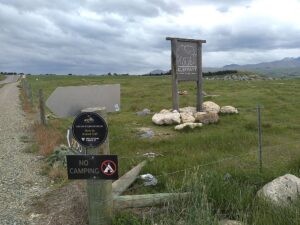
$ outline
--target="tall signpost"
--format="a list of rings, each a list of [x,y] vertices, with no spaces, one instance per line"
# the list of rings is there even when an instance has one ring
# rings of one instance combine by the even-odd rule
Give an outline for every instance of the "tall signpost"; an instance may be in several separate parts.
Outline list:
[[[172,89],[173,109],[179,110],[178,87],[178,82],[183,81],[196,81],[197,85],[197,102],[196,107],[198,112],[202,110],[202,104],[203,100],[202,91],[203,87],[202,86],[202,43],[206,43],[206,40],[200,40],[179,38],[167,37],[166,40],[171,40],[171,53],[172,75]]]
[[[106,121],[106,108],[90,108],[84,110],[77,116],[73,122],[72,129],[74,138],[81,146],[86,147],[86,155],[68,155],[67,159],[68,179],[87,179],[88,209],[89,225],[107,225],[111,224],[112,218],[113,201],[112,196],[112,180],[118,180],[118,161],[116,155],[110,155],[108,135],[108,127]]]

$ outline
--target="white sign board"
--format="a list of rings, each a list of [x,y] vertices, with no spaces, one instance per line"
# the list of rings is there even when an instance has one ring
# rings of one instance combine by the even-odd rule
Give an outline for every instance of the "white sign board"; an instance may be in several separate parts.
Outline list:
[[[96,107],[106,107],[107,112],[115,112],[120,111],[120,84],[113,84],[111,85],[101,85],[79,86],[57,87],[47,100],[46,105],[51,111],[59,117],[67,117],[74,116],[80,113],[81,110],[85,108]]]

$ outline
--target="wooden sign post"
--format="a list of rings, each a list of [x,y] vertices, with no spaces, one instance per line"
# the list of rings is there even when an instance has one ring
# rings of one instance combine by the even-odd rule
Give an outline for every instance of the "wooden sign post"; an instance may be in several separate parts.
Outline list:
[[[203,87],[202,86],[202,43],[206,43],[206,40],[202,40],[188,39],[167,37],[166,40],[171,40],[171,53],[172,75],[172,89],[173,109],[179,110],[178,89],[178,81],[196,81],[197,85],[197,103],[196,107],[198,112],[202,110],[202,104],[203,100],[202,91]]]

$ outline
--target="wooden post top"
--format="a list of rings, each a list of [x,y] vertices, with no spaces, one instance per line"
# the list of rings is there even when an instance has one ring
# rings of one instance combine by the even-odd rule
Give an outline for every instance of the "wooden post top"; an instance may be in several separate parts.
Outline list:
[[[184,42],[193,42],[206,43],[206,40],[191,39],[183,38],[170,37],[166,37],[166,40],[176,40]]]

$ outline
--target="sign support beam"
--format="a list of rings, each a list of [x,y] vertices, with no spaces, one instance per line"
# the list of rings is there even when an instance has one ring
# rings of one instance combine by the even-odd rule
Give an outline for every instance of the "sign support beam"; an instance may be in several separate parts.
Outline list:
[[[91,179],[87,181],[88,206],[89,225],[110,225],[112,222],[113,205],[112,190],[112,180],[95,180]],[[96,148],[88,148],[88,154],[93,154],[108,155],[110,154],[109,145],[109,140],[108,135],[106,140],[100,147]],[[106,108],[93,108],[89,109],[82,110],[82,112],[93,112],[98,114],[107,121],[106,114]]]
[[[179,110],[179,104],[178,87],[178,82],[176,72],[176,51],[177,39],[172,39],[171,42],[171,47],[172,51],[171,56],[172,74],[172,94],[173,106],[173,110]]]

